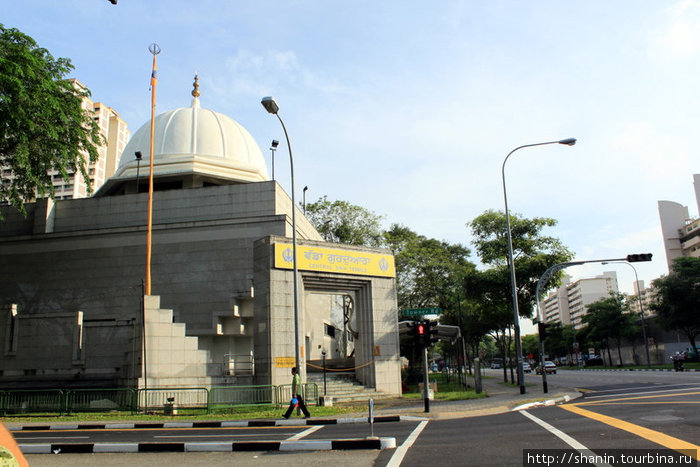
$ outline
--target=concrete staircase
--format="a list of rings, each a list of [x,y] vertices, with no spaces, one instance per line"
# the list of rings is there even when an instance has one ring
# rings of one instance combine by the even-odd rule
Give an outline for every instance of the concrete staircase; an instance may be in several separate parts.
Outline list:
[[[333,403],[362,402],[366,402],[370,399],[389,399],[395,397],[391,395],[379,392],[372,388],[367,388],[354,379],[354,374],[346,373],[326,372],[326,394],[333,397]],[[323,373],[317,373],[307,373],[307,382],[317,384],[319,397],[324,395],[324,390]]]

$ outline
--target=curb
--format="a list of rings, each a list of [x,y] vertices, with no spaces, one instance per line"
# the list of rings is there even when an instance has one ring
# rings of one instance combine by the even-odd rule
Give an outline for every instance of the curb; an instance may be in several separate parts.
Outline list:
[[[310,419],[275,420],[228,421],[216,422],[174,422],[152,423],[120,423],[98,424],[82,424],[70,425],[66,424],[54,425],[37,425],[7,426],[8,431],[43,431],[117,429],[148,429],[197,428],[247,427],[303,426],[327,425],[357,423],[369,423],[369,417],[360,417],[356,418]],[[374,416],[374,423],[398,422],[403,421],[413,421],[415,417],[393,415],[391,416]]]
[[[95,443],[73,444],[40,444],[18,445],[24,454],[32,454],[123,453],[182,452],[230,452],[253,451],[309,451],[332,450],[367,450],[371,449],[380,450],[396,448],[396,439],[392,437],[379,438],[324,440],[263,441],[227,442],[154,443]]]

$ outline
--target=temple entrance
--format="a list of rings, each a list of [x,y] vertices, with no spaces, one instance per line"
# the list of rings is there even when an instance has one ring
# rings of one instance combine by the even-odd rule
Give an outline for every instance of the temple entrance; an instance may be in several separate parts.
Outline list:
[[[321,366],[325,354],[326,366],[330,368],[354,368],[355,343],[359,335],[357,328],[357,317],[355,313],[355,305],[354,292],[344,293],[330,293],[319,291],[311,291],[306,294],[305,301],[305,320],[307,324],[306,333],[306,360],[313,365],[307,371],[315,370],[314,366]]]

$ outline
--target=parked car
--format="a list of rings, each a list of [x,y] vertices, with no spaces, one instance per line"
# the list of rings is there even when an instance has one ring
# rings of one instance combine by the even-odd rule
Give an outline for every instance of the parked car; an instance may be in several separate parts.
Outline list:
[[[523,362],[523,369],[524,373],[531,373],[532,369],[529,363],[525,362]]]
[[[549,374],[556,374],[557,370],[557,366],[551,361],[545,361],[544,365],[546,373]],[[540,365],[536,370],[537,375],[538,374],[542,374],[542,369]]]
[[[490,368],[493,369],[499,369],[501,368],[501,364],[497,362],[492,362]]]

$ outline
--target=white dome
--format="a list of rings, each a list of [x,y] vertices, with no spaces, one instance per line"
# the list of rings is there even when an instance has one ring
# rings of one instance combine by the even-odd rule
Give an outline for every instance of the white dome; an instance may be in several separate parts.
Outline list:
[[[199,99],[195,96],[191,107],[172,110],[156,116],[154,134],[154,177],[188,174],[195,174],[242,182],[264,181],[269,179],[266,164],[258,145],[245,128],[226,115],[209,110],[200,108]],[[141,177],[148,174],[150,146],[150,121],[142,126],[132,137],[123,151],[119,167],[112,179],[136,177],[137,163],[134,156],[136,151],[141,151],[143,158],[140,163]]]

